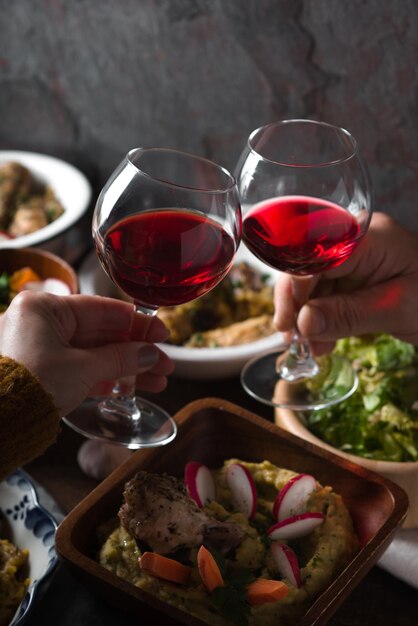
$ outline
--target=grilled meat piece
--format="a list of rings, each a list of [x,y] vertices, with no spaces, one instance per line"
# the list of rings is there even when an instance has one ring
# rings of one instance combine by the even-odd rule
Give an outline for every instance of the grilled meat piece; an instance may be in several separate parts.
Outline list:
[[[240,544],[245,536],[241,528],[230,522],[221,522],[207,515],[189,496],[183,484],[179,479],[163,474],[154,474],[142,471],[125,485],[124,502],[118,514],[122,525],[129,533],[142,542],[146,543],[152,550],[161,554],[166,554],[182,548],[197,547],[204,543],[213,547],[225,554]]]

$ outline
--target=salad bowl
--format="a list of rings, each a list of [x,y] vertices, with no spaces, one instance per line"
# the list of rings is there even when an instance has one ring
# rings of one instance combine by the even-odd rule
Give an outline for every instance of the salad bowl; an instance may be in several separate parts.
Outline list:
[[[403,528],[418,528],[418,454],[417,447],[418,418],[417,413],[418,389],[418,360],[414,346],[383,334],[370,337],[344,339],[337,343],[336,350],[344,352],[353,362],[359,376],[359,388],[352,397],[328,410],[308,413],[296,412],[279,408],[275,409],[275,421],[278,426],[308,442],[392,480],[403,488],[409,497],[409,511]]]
[[[369,459],[347,453],[337,448],[326,443],[314,435],[311,432],[304,423],[304,418],[302,414],[298,414],[292,411],[281,409],[276,409],[275,414],[275,420],[276,424],[288,432],[324,450],[337,455],[345,459],[349,462],[359,465],[370,471],[378,473],[402,487],[408,496],[409,502],[409,507],[408,514],[403,524],[403,528],[418,528],[418,462],[394,462]]]

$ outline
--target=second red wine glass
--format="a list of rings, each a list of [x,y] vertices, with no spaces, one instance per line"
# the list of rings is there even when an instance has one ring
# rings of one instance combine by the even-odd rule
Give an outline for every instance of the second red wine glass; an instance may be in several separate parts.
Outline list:
[[[306,120],[286,120],[267,125],[254,131],[250,136],[237,166],[236,172],[243,210],[243,241],[254,254],[271,267],[296,277],[314,275],[343,263],[351,254],[367,231],[371,216],[371,190],[368,175],[356,142],[352,135],[344,129],[321,122]],[[245,365],[241,378],[244,387],[250,395],[267,404],[295,410],[309,410],[323,408],[341,401],[350,396],[356,389],[357,378],[350,363],[342,357],[333,355],[316,360],[312,356],[308,340],[301,337],[296,326],[291,344],[285,352],[267,354]],[[296,310],[302,306],[303,298],[295,295]],[[294,282],[294,294],[298,293],[297,278]]]

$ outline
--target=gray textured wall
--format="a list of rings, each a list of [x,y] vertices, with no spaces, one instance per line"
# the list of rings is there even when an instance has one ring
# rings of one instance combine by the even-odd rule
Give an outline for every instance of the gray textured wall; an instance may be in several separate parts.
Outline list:
[[[0,150],[13,148],[43,151],[66,159],[82,168],[98,187],[129,148],[139,145],[176,146],[211,158],[232,169],[250,130],[277,118],[310,117],[345,126],[356,136],[369,164],[375,188],[376,205],[418,232],[417,120],[417,60],[418,0],[0,0]]]

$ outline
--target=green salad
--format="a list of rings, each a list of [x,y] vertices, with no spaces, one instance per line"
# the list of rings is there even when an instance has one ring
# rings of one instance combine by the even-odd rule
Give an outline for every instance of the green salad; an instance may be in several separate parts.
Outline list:
[[[345,452],[367,458],[391,461],[418,461],[418,354],[415,347],[385,334],[370,337],[340,339],[334,351],[345,356],[351,361],[359,376],[359,387],[351,397],[339,404],[309,413],[305,418],[308,427],[316,436]]]

